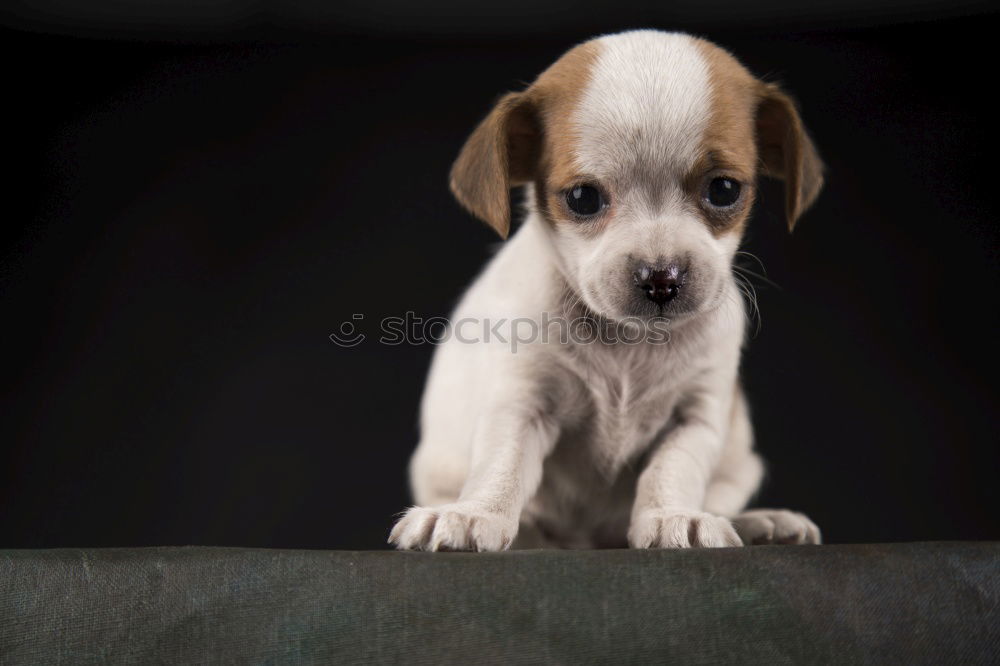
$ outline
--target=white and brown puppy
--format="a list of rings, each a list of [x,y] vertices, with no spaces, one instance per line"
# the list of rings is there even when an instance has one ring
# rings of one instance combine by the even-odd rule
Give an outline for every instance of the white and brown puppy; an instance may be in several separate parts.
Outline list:
[[[453,335],[437,349],[422,405],[421,440],[409,466],[415,503],[394,526],[389,541],[402,549],[494,551],[514,547],[663,547],[736,546],[745,543],[819,543],[819,529],[802,514],[779,510],[742,511],[760,483],[764,467],[752,448],[752,430],[737,375],[746,317],[731,265],[748,218],[759,173],[785,179],[787,220],[790,228],[816,197],[822,184],[822,165],[791,100],[775,86],[756,79],[727,52],[706,41],[679,33],[636,31],[597,38],[571,49],[524,91],[505,95],[469,138],[453,167],[451,187],[459,202],[505,237],[510,229],[509,187],[525,185],[528,212],[523,224],[466,293],[452,320],[501,322],[603,321],[622,324],[622,331],[667,332],[661,339],[570,339],[539,335],[513,350],[502,335],[470,342],[470,335]]]

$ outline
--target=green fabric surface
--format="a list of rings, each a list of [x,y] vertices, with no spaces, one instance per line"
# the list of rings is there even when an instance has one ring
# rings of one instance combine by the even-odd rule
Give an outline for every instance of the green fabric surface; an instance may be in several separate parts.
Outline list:
[[[0,551],[0,660],[3,664],[116,663],[487,663],[582,664],[856,663],[889,664],[1000,663],[1000,542],[788,547],[784,546],[676,551],[519,551],[493,554],[262,550],[191,547],[174,548],[20,551]]]

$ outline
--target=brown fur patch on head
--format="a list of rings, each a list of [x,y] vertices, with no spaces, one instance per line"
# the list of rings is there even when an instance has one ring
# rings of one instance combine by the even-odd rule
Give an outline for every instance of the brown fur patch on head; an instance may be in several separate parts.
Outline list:
[[[773,84],[765,84],[753,76],[729,53],[711,42],[699,39],[699,48],[709,65],[713,112],[705,136],[705,154],[722,165],[720,172],[731,177],[735,176],[753,192],[757,173],[784,179],[786,183],[786,216],[790,231],[804,211],[817,197],[822,185],[822,164],[791,99]],[[742,230],[749,214],[753,196],[749,196],[740,211],[713,227],[713,234]],[[692,182],[708,173],[702,163],[700,173],[692,173]]]
[[[585,89],[599,48],[596,42],[587,42],[572,49],[541,74],[526,91],[504,95],[467,140],[451,170],[450,180],[451,190],[462,205],[505,237],[510,233],[509,188],[533,181],[537,184],[539,208],[546,214],[548,181],[555,179],[560,182],[574,177],[573,159],[575,137],[571,117]]]
[[[755,138],[755,122],[758,82],[730,53],[708,41],[698,39],[698,47],[709,68],[709,80],[712,109],[703,140],[703,158],[692,171],[688,184],[694,195],[701,199],[708,184],[715,177],[731,178],[741,183],[744,189],[743,200],[731,211],[717,211],[705,206],[711,230],[716,237],[733,232],[740,233],[744,227],[752,207],[758,160],[758,150]]]

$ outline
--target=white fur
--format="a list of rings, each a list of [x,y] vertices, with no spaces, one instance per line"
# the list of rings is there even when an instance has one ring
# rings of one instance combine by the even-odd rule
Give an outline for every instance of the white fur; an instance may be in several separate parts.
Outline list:
[[[629,260],[657,261],[685,255],[697,266],[697,299],[671,319],[668,344],[524,343],[513,353],[508,339],[465,344],[453,336],[436,350],[421,409],[421,440],[409,467],[416,504],[395,526],[389,540],[404,549],[499,550],[515,545],[586,547],[629,544],[634,547],[733,546],[756,540],[818,541],[818,532],[789,513],[757,514],[731,524],[759,484],[763,467],[753,451],[748,412],[736,379],[746,314],[730,268],[738,240],[729,235],[716,239],[685,203],[679,181],[696,160],[709,111],[708,67],[690,37],[643,31],[600,38],[600,55],[574,121],[580,138],[575,159],[580,172],[612,185],[616,220],[597,236],[566,227],[552,228],[535,210],[471,286],[454,313],[453,320],[543,320],[543,313],[571,317],[583,310],[617,320],[627,315],[622,306],[636,287],[627,280]],[[654,192],[647,183],[663,185]]]
[[[582,137],[576,159],[581,170],[596,176],[620,177],[622,169],[636,158],[627,151],[638,150],[646,154],[649,163],[658,163],[675,172],[684,170],[699,157],[700,143],[710,112],[709,72],[706,62],[697,49],[693,38],[685,34],[650,31],[633,31],[600,38],[601,54],[592,71],[590,81],[575,118],[575,124]]]

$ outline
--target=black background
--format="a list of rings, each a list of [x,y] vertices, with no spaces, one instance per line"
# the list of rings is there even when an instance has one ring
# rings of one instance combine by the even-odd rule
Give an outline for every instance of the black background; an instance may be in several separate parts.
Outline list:
[[[433,346],[378,345],[378,319],[411,311],[422,317],[445,315],[498,242],[489,230],[460,211],[446,190],[446,173],[463,140],[499,93],[522,86],[573,44],[595,34],[631,27],[683,28],[706,36],[735,52],[754,72],[782,82],[795,95],[829,169],[826,191],[791,236],[782,228],[780,188],[766,183],[744,246],[764,262],[771,284],[757,281],[762,317],[744,360],[760,449],[771,464],[761,503],[799,508],[819,522],[829,542],[1000,538],[997,495],[997,289],[995,39],[1000,22],[980,4],[824,3],[809,11],[790,3],[681,3],[671,6],[502,3],[494,7],[361,3],[326,6],[301,0],[278,10],[265,3],[158,7],[127,15],[55,1],[14,5],[0,13],[5,167],[0,292],[3,377],[0,467],[0,547],[191,544],[336,548],[382,548],[394,514],[407,504],[405,465],[416,440],[416,410]],[[358,312],[367,341],[350,350],[335,346],[327,337]]]

